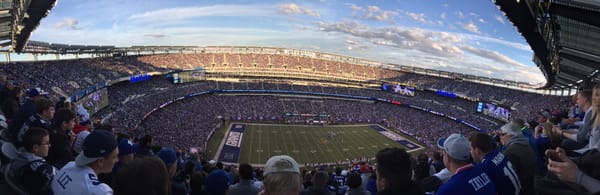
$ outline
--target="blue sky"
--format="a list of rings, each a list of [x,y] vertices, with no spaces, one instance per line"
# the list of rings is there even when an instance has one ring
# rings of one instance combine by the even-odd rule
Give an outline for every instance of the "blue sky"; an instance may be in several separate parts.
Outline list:
[[[456,72],[509,80],[523,81],[534,84],[544,83],[545,79],[533,62],[531,48],[499,9],[491,1],[481,0],[410,0],[338,1],[332,0],[298,1],[203,1],[188,0],[182,1],[162,0],[59,0],[56,6],[32,34],[30,40],[70,44],[130,46],[135,45],[247,46],[270,46],[303,49],[339,54],[391,63]]]

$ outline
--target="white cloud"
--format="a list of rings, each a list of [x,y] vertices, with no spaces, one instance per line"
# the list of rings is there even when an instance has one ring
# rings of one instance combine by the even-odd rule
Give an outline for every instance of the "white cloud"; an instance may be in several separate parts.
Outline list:
[[[394,21],[393,17],[398,15],[400,14],[396,11],[391,11],[381,10],[379,7],[375,6],[369,6],[365,9],[356,5],[349,3],[345,5],[351,6],[350,7],[353,11],[352,15],[356,17],[358,12],[363,12],[361,18],[366,20],[370,20],[385,21],[394,22]]]
[[[349,6],[353,11],[358,11],[362,10],[362,7],[356,5],[351,3],[346,3],[345,5]]]
[[[464,19],[465,16],[464,16],[463,12],[459,11],[458,10],[457,14],[459,18]]]
[[[145,37],[158,38],[163,38],[167,36],[163,34],[162,34],[144,34]]]
[[[488,23],[482,18],[481,17],[478,21],[481,23]]]
[[[280,12],[282,13],[291,15],[296,14],[304,14],[315,17],[320,17],[320,14],[317,12],[309,8],[305,7],[298,6],[298,5],[294,3],[291,3],[287,4],[282,4],[278,5],[279,11]]]
[[[407,12],[407,15],[414,20],[419,22],[421,23],[432,24],[433,22],[429,20],[427,20],[425,14],[423,13],[419,13]]]
[[[456,35],[462,39],[463,39],[476,42],[482,41],[480,42],[487,42],[495,44],[499,44],[513,48],[525,51],[531,51],[531,49],[529,45],[515,42],[512,42],[496,38],[495,38],[467,33],[463,33],[465,34],[458,34]]]
[[[503,16],[495,15],[495,20],[504,25],[505,23],[505,22],[502,17]]]
[[[513,65],[519,67],[524,67],[526,66],[510,58],[495,51],[485,50],[486,49],[477,48],[470,46],[463,46],[460,48],[466,51],[479,56],[482,57],[506,64]]]
[[[443,12],[440,14],[440,18],[445,20],[447,16],[446,17],[446,12]]]
[[[466,24],[461,25],[463,28],[464,29],[470,32],[478,34],[482,34],[481,33],[476,25],[471,21],[472,22],[470,22]]]
[[[272,6],[254,5],[211,5],[213,6],[197,7],[180,7],[160,9],[132,15],[128,17],[128,20],[136,22],[149,22],[153,23],[160,22],[169,22],[182,20],[201,17],[216,16],[270,16],[274,15]]]
[[[65,18],[65,19],[57,23],[55,26],[56,29],[60,29],[67,28],[73,30],[78,30],[82,29],[82,28],[78,26],[79,22],[79,21],[73,18]]]

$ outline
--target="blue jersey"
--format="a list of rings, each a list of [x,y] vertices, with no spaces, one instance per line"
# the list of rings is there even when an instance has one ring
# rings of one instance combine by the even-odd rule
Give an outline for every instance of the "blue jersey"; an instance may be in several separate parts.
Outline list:
[[[512,165],[508,158],[498,151],[494,151],[486,155],[482,162],[475,166],[479,167],[489,176],[496,186],[497,191],[499,195],[518,195],[520,191],[521,185],[518,176],[514,170]]]
[[[466,167],[462,168],[444,184],[438,189],[437,195],[474,195],[489,194],[491,195],[496,194],[496,189],[495,185],[491,180],[489,176],[480,168],[472,165],[467,165],[471,167]]]

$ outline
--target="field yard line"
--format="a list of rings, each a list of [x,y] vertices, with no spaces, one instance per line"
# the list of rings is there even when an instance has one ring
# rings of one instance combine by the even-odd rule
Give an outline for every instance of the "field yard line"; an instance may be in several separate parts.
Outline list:
[[[279,126],[278,129],[279,129],[279,133],[281,136],[282,140],[286,140],[284,134],[283,130],[281,126]],[[282,152],[286,151],[284,152],[290,152],[287,147],[287,144],[283,144],[283,147],[286,149],[284,150],[280,153],[280,155],[285,153]],[[287,155],[291,156],[292,155],[286,154]]]
[[[225,130],[223,138],[220,143],[214,158],[213,159],[218,161],[219,156],[222,151],[222,149],[228,136],[229,131],[233,125],[235,123],[230,123],[226,130]]]
[[[316,144],[319,149],[319,151],[320,151],[322,152],[318,152],[321,156],[320,160],[321,159],[325,159],[326,156],[322,156],[325,155],[324,152],[324,151],[321,147],[320,145],[322,144]],[[310,136],[313,137],[317,137],[315,136]],[[313,134],[311,133],[311,135],[315,135]],[[313,132],[314,134],[314,131],[310,131]],[[312,162],[315,163],[317,162]]]
[[[307,147],[300,146],[302,147],[297,149],[302,153],[302,155],[305,157],[303,158],[307,160],[311,157],[310,156],[305,149],[307,149]],[[292,131],[294,132],[294,136],[297,137],[304,137],[306,139],[307,135],[306,137],[306,131],[308,130],[304,129],[301,131],[305,131],[304,136],[297,135],[299,131]],[[308,142],[303,142],[306,143]],[[305,161],[304,163],[306,163]]]
[[[249,125],[246,125],[246,133],[244,134],[251,134],[250,139],[248,139],[248,140],[250,144],[249,149],[245,149],[248,150],[253,149],[252,145],[254,144],[254,136],[256,136],[256,134],[254,133],[249,133],[250,127]],[[257,152],[255,151],[249,151],[248,158],[248,163],[252,162],[252,156],[253,152]],[[249,137],[245,136],[244,139],[246,139]],[[242,140],[242,145],[244,142],[244,140]],[[241,150],[240,148],[240,152],[241,154]],[[250,130],[253,131],[255,130]]]

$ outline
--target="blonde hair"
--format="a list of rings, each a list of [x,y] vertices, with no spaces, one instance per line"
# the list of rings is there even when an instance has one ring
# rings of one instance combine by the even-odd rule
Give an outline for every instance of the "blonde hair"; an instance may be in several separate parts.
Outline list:
[[[598,95],[599,96],[600,96],[600,83],[594,86],[592,94],[592,116],[595,116],[594,122],[593,123],[592,128],[597,128],[599,125],[600,127],[600,102],[600,98],[597,99],[599,100],[594,101],[594,96]]]
[[[271,173],[265,176],[263,181],[265,188],[265,194],[271,195],[288,194],[297,194],[300,192],[302,183],[301,179],[300,174],[291,172],[281,172],[277,173]]]

